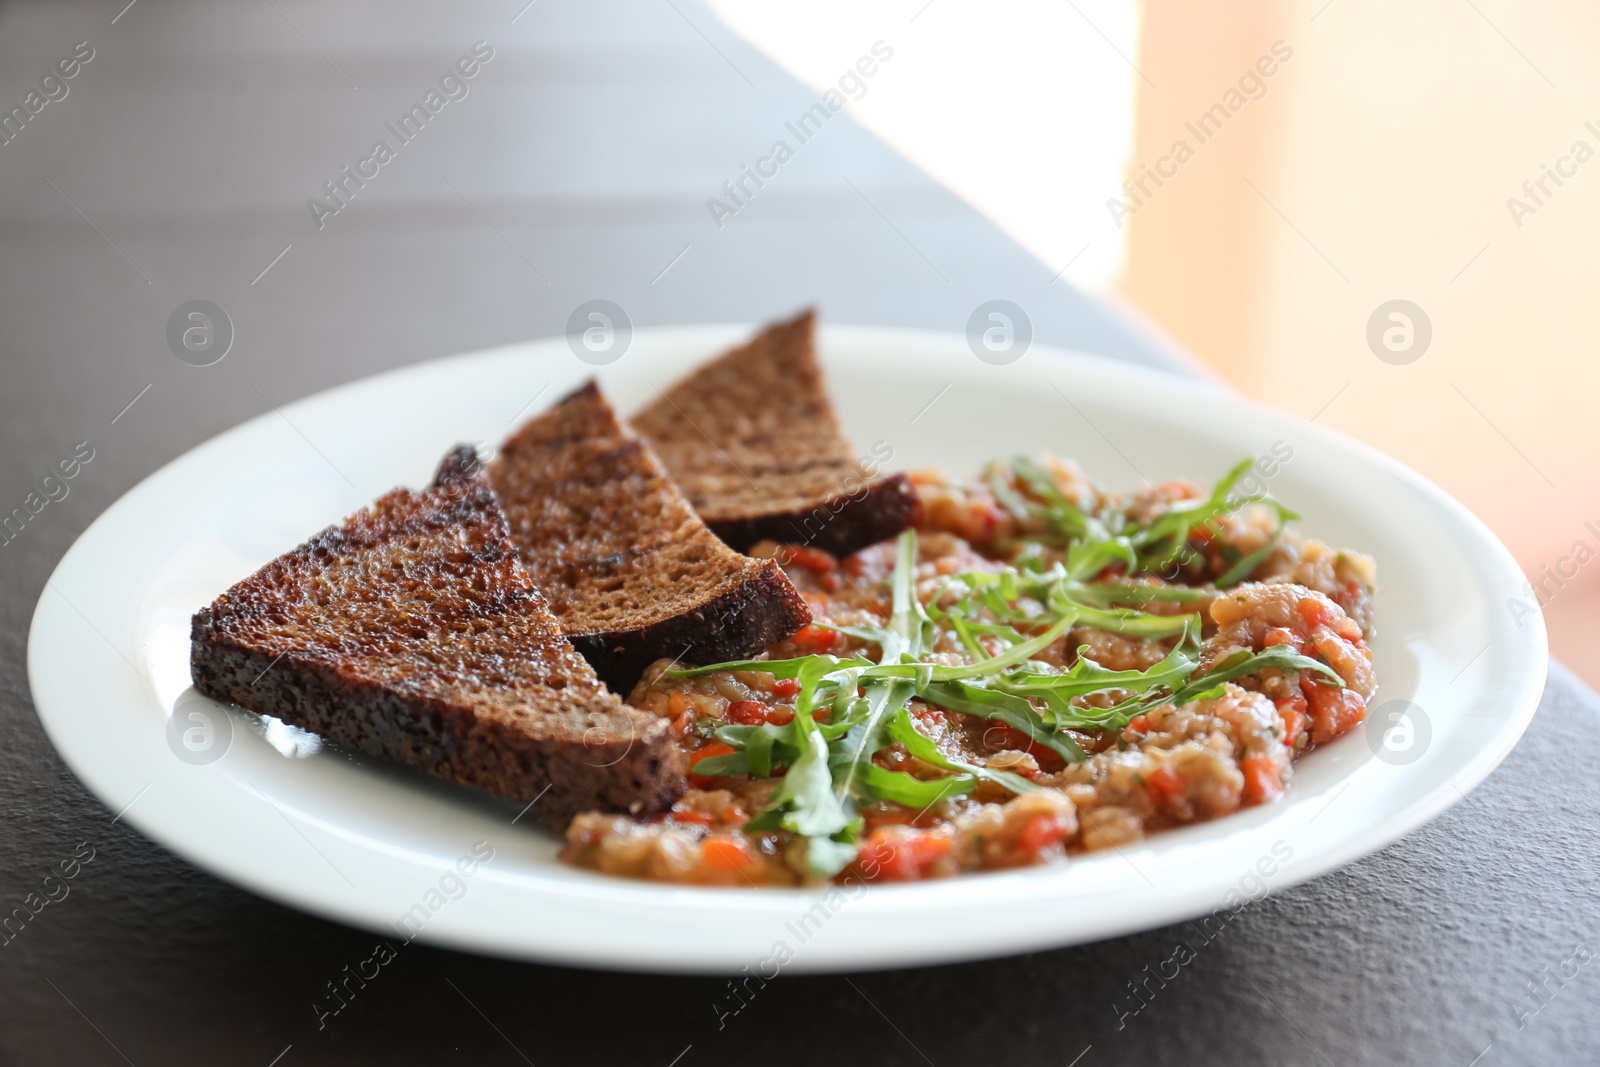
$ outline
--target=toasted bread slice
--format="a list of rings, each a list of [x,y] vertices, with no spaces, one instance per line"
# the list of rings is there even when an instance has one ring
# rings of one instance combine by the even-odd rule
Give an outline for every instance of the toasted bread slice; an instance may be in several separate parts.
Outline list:
[[[748,342],[695,371],[630,421],[650,444],[703,520],[729,545],[743,551],[762,539],[815,547],[843,556],[898,533],[914,520],[919,504],[913,487],[902,474],[878,480],[855,457],[837,422],[814,351],[814,310],[808,310],[792,320],[769,326]]]
[[[695,665],[746,657],[795,632],[810,621],[810,612],[776,562],[748,558],[727,547],[700,521],[648,447],[623,426],[593,381],[522,426],[502,447],[489,472],[524,565],[567,636],[613,690],[627,692],[650,663],[664,657]]]
[[[568,643],[520,564],[482,464],[468,447],[447,456],[434,483],[420,493],[400,488],[263,567],[195,615],[192,627],[192,676],[200,692],[288,722],[358,751],[417,767],[514,801],[534,802],[538,820],[557,827],[582,810],[643,811],[667,807],[685,787],[684,765],[665,720],[629,707],[604,689],[589,666]]]

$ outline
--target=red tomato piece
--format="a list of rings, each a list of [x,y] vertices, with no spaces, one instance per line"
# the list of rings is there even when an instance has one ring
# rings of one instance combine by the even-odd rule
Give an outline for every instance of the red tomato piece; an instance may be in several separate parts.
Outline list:
[[[838,565],[836,559],[827,552],[813,547],[799,546],[787,546],[781,550],[780,561],[785,565],[794,565],[817,572],[833,571]]]
[[[1022,850],[1036,854],[1058,843],[1066,833],[1067,821],[1058,815],[1040,814],[1032,817],[1024,824],[1017,838],[1017,844]]]
[[[1334,617],[1334,609],[1332,605],[1314,597],[1309,597],[1299,602],[1298,610],[1307,627],[1311,629],[1327,625]]]
[[[701,845],[702,856],[705,864],[716,869],[735,870],[748,864],[754,859],[743,842],[736,838],[719,836],[705,838]]]
[[[712,825],[715,821],[714,816],[707,812],[693,811],[683,811],[675,809],[668,813],[668,818],[674,822],[707,826]]]
[[[813,654],[825,653],[837,643],[838,635],[835,631],[812,624],[808,624],[790,638],[796,646]]]
[[[801,682],[796,678],[776,679],[772,688],[773,694],[780,698],[787,698],[795,696],[801,688]]]
[[[1240,763],[1240,769],[1244,777],[1243,797],[1245,805],[1256,805],[1271,802],[1281,797],[1284,791],[1277,769],[1269,757],[1253,754],[1244,758]]]
[[[1289,628],[1275,627],[1268,630],[1263,640],[1263,647],[1271,647],[1279,645],[1290,645],[1297,651],[1303,651],[1305,640]]]
[[[858,864],[869,877],[900,881],[919,879],[924,876],[926,869],[949,852],[953,842],[949,835],[935,832],[897,833],[892,835],[883,830],[876,830],[861,845],[858,856]]]
[[[1342,688],[1318,683],[1308,678],[1302,678],[1301,688],[1309,706],[1311,722],[1311,741],[1321,744],[1341,736],[1365,720],[1366,709],[1365,700],[1361,695],[1348,687]]]
[[[1182,797],[1187,792],[1187,784],[1182,775],[1170,767],[1164,766],[1145,776],[1145,782],[1154,799],[1159,803],[1163,799],[1170,800]]]
[[[1303,693],[1296,692],[1277,700],[1276,705],[1284,722],[1284,734],[1283,741],[1286,746],[1292,749],[1297,748],[1297,740],[1306,723],[1307,701]]]
[[[754,725],[766,722],[769,710],[767,705],[754,701],[733,701],[727,707],[727,718],[732,722],[744,725]]]

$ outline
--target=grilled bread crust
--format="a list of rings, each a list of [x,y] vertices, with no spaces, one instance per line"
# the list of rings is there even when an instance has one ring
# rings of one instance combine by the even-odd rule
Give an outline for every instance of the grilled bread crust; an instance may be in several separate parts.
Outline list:
[[[421,492],[397,488],[340,525],[329,527],[230,589],[193,618],[191,667],[195,686],[207,696],[271,715],[362,753],[410,765],[533,807],[538,821],[557,828],[585,809],[643,812],[667,808],[686,786],[682,754],[672,742],[667,721],[625,705],[605,688],[567,641],[519,562],[486,472],[470,447],[448,455],[432,485]]]
[[[794,319],[767,327],[748,342],[695,371],[631,420],[706,524],[730,546],[743,551],[762,539],[818,547],[841,557],[896,534],[915,520],[919,504],[913,485],[901,474],[879,480],[857,459],[839,427],[814,350],[815,311],[808,309]]]
[[[810,621],[809,610],[774,560],[747,558],[723,544],[696,515],[647,445],[623,426],[593,380],[522,426],[503,446],[490,467],[491,481],[508,518],[510,535],[533,582],[546,599],[566,635],[612,689],[627,693],[650,663],[665,657],[691,666],[742,658],[792,634]]]

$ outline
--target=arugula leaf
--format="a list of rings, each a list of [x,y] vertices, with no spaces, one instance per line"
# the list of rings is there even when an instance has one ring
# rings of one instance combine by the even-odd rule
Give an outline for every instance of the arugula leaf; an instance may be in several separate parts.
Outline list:
[[[717,739],[737,750],[746,760],[746,771],[757,777],[770,777],[775,763],[779,765],[788,765],[798,756],[798,751],[791,742],[793,735],[789,727],[769,724],[754,725],[726,725],[718,728],[715,734]],[[697,767],[705,766],[715,768],[718,760],[731,760],[732,754],[704,759]],[[727,774],[738,772],[721,772]]]
[[[699,760],[694,766],[694,773],[706,777],[736,776],[752,773],[751,761],[748,752],[734,752]]]
[[[1216,583],[1221,588],[1247,577],[1280,542],[1285,521],[1296,516],[1264,494],[1234,499],[1237,484],[1251,466],[1248,460],[1234,467],[1205,500],[1175,502],[1148,524],[1133,524],[1120,509],[1085,510],[1065,495],[1042,466],[1018,458],[1008,468],[1022,492],[1017,492],[998,471],[990,476],[996,499],[1017,517],[1043,526],[1003,570],[970,572],[949,580],[957,598],[926,608],[916,596],[917,538],[909,529],[897,543],[890,614],[884,625],[829,627],[879,648],[876,664],[864,656],[811,655],[784,660],[744,660],[668,672],[669,677],[691,677],[722,670],[759,671],[798,680],[794,719],[789,725],[722,725],[714,734],[736,751],[700,762],[702,774],[770,776],[787,767],[768,807],[745,825],[753,831],[783,829],[806,839],[807,864],[815,874],[831,876],[853,860],[860,826],[858,803],[877,798],[923,809],[944,797],[970,794],[984,780],[1021,794],[1037,787],[1020,775],[950,759],[917,730],[906,705],[915,697],[956,712],[1003,723],[1073,763],[1088,758],[1066,729],[1121,730],[1132,717],[1166,703],[1181,704],[1218,694],[1225,682],[1269,668],[1314,672],[1334,685],[1343,685],[1331,667],[1285,646],[1237,654],[1207,670],[1198,671],[1200,620],[1195,614],[1157,615],[1137,609],[1148,603],[1187,605],[1214,595],[1211,591],[1117,579],[1091,581],[1117,563],[1133,575],[1182,557],[1194,530],[1250,503],[1267,503],[1278,511],[1279,527],[1266,547],[1232,563]],[[1035,659],[1075,626],[1149,638],[1179,638],[1162,661],[1145,670],[1108,670],[1080,650],[1072,667],[1061,671]],[[930,781],[876,765],[872,757],[894,741],[948,776]],[[971,662],[959,665],[931,662],[942,629],[959,639]],[[1074,703],[1091,694],[1121,695],[1109,708]],[[997,639],[1000,650],[992,656],[980,638]],[[826,723],[814,718],[825,707],[832,709]],[[1061,554],[1045,556],[1046,543]]]
[[[1042,601],[1049,612],[1057,617],[1076,616],[1078,625],[1139,637],[1169,637],[1181,634],[1187,624],[1188,616],[1155,615],[1127,608],[1110,607],[1110,600],[1103,594],[1092,593],[1095,587],[1075,580],[1058,564],[1049,571],[1025,576],[1009,571],[994,574],[976,571],[963,573],[957,580],[967,587],[980,603],[998,618],[1008,621],[1037,621],[1037,617],[1012,608],[1009,604],[1023,596],[1032,596]]]
[[[1002,722],[1024,734],[1033,741],[1055,752],[1069,763],[1081,762],[1088,757],[1080,746],[1069,737],[1056,732],[1043,719],[1033,704],[1024,698],[960,681],[931,683],[919,696],[926,701],[953,711]]]
[[[1210,495],[1204,500],[1176,502],[1149,524],[1137,530],[1131,537],[1140,554],[1141,568],[1148,570],[1161,570],[1191,552],[1186,544],[1195,528],[1215,523],[1216,518],[1255,503],[1267,504],[1277,512],[1280,530],[1287,521],[1298,519],[1299,515],[1275,500],[1270,494],[1260,493],[1234,497],[1235,486],[1254,465],[1254,458],[1247,457],[1234,466],[1214,487]]]
[[[885,722],[911,698],[914,687],[912,682],[895,680],[869,685],[864,702],[868,709],[864,717],[845,736],[830,756],[829,765],[835,784],[835,791],[842,796],[853,796],[862,783],[870,785],[872,757],[887,744]]]
[[[934,625],[915,593],[915,569],[917,554],[917,538],[915,529],[906,529],[898,537],[896,565],[892,577],[892,610],[886,633],[888,637],[882,643],[881,664],[900,663],[905,658],[917,659],[929,651],[936,638]]]
[[[837,874],[859,855],[859,847],[851,838],[851,834],[842,834],[832,837],[812,837],[807,840],[805,857],[808,868],[821,877],[830,878]]]
[[[953,770],[980,780],[992,781],[1019,795],[1036,790],[1040,788],[1016,773],[992,769],[984,766],[949,760],[937,747],[933,741],[916,730],[907,711],[902,707],[889,722],[888,730],[891,737],[902,744],[913,757],[948,770]]]
[[[1281,542],[1285,528],[1285,519],[1281,517],[1271,538],[1262,548],[1237,560],[1215,582],[1217,589],[1226,589],[1248,578],[1250,574],[1274,552]]]
[[[1094,518],[1067,498],[1061,491],[1048,471],[1026,456],[1017,456],[1010,461],[1010,470],[1032,493],[1043,501],[1043,506],[1030,506],[1026,501],[1022,501],[1023,514],[1043,519],[1052,532],[1065,542],[1082,538],[1093,532],[1104,534],[1104,527]]]
[[[1073,618],[1062,618],[1043,633],[1011,648],[1000,654],[965,666],[953,666],[912,663],[871,667],[861,673],[862,679],[891,678],[907,678],[916,680],[919,694],[931,682],[956,681],[996,674],[1008,667],[1026,660],[1047,648],[1062,636],[1072,626]]]
[[[1084,606],[1103,608],[1151,603],[1184,603],[1211,598],[1213,594],[1207,590],[1182,586],[1160,585],[1120,581],[1077,583],[1070,587],[1073,601]]]
[[[1024,671],[1011,672],[996,681],[996,688],[1021,696],[1050,694],[1065,699],[1116,689],[1143,693],[1159,687],[1172,691],[1180,687],[1197,666],[1197,637],[1199,627],[1198,623],[1185,630],[1185,636],[1162,661],[1147,669],[1109,670],[1080,651],[1077,661],[1066,671],[1059,673]]]
[[[1254,653],[1242,650],[1230,656],[1209,670],[1195,676],[1173,694],[1170,703],[1179,704],[1202,698],[1219,689],[1224,683],[1237,677],[1255,674],[1264,669],[1308,671],[1321,675],[1324,683],[1340,688],[1346,687],[1342,677],[1328,665],[1318,660],[1295,651],[1291,645],[1275,645]]]
[[[858,821],[852,806],[834,794],[828,763],[828,746],[820,733],[813,731],[805,735],[804,748],[782,780],[770,806],[762,813],[744,825],[747,830],[757,831],[783,829],[811,839],[807,849],[807,865],[814,873],[827,878],[836,874],[855,856],[855,848],[816,847],[817,839],[829,839],[850,829]]]
[[[976,787],[978,779],[971,775],[959,775],[930,780],[919,779],[904,772],[888,770],[870,763],[863,781],[876,797],[913,808],[926,809],[943,799],[970,794]]]
[[[830,666],[830,671],[870,666],[870,661],[859,657],[843,660],[825,653],[782,660],[753,659],[729,661],[690,668],[678,668],[666,671],[665,677],[676,678],[695,677],[718,671],[742,671],[771,673],[777,680],[799,677],[802,671],[815,669],[817,661],[826,661]]]
[[[1112,537],[1104,540],[1078,542],[1069,546],[1066,557],[1066,572],[1071,579],[1081,581],[1093,577],[1115,562],[1123,562],[1130,574],[1138,568],[1137,556],[1130,540],[1125,537]]]

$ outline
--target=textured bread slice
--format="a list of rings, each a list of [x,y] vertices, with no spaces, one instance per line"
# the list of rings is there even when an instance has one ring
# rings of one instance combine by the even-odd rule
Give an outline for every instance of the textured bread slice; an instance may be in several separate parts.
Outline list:
[[[743,551],[761,539],[817,547],[841,556],[897,534],[914,520],[918,506],[915,490],[902,474],[878,480],[855,457],[836,420],[814,350],[814,311],[808,310],[792,320],[767,327],[748,342],[700,368],[631,420],[633,427],[646,438],[702,519],[729,545]]]
[[[682,756],[669,736],[669,722],[625,705],[602,686],[587,663],[569,645],[521,566],[483,466],[469,447],[447,456],[434,483],[421,493],[398,488],[338,526],[329,527],[230,589],[192,619],[193,684],[206,695],[287,721],[357,751],[411,765],[517,802],[533,802],[540,822],[557,827],[584,810],[649,811],[668,806],[686,786]]]
[[[627,692],[651,662],[664,657],[695,665],[745,657],[791,635],[811,620],[809,610],[776,562],[748,558],[727,547],[700,521],[648,447],[624,427],[592,381],[521,427],[502,447],[489,472],[525,567],[567,636],[613,690]]]

